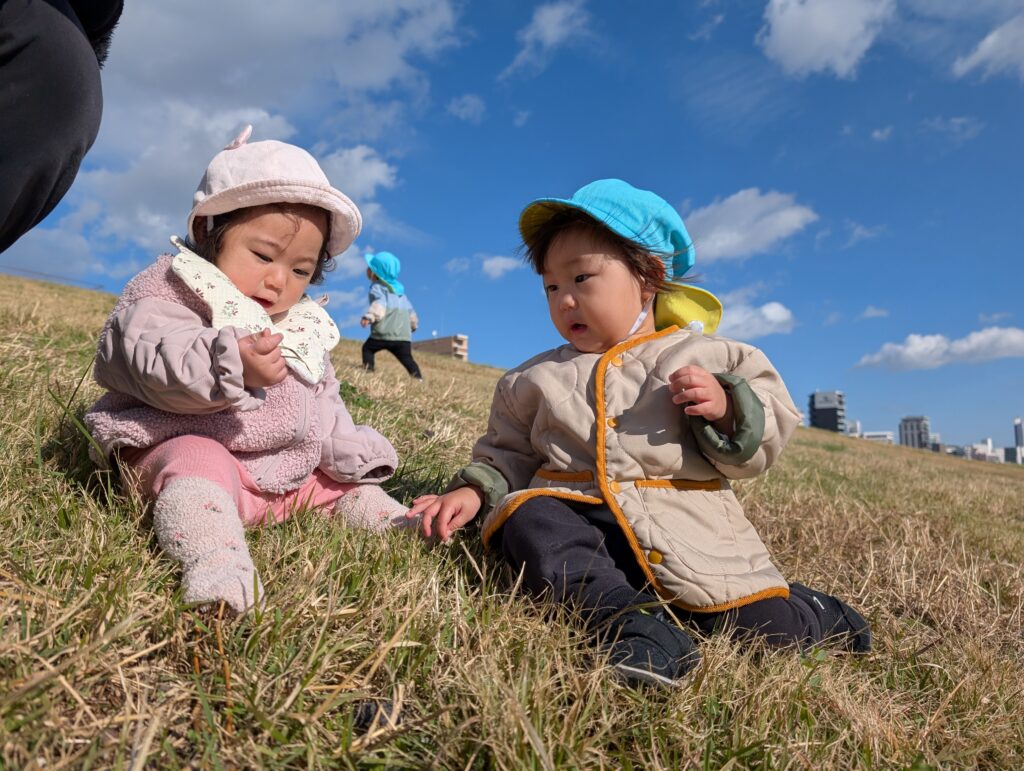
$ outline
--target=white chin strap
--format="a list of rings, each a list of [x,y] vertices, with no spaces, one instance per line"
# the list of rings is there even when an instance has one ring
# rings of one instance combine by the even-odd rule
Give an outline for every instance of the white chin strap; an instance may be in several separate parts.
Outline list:
[[[650,299],[646,302],[634,323],[624,339],[627,339],[633,335],[643,324],[646,319],[653,309],[655,297],[653,294]]]

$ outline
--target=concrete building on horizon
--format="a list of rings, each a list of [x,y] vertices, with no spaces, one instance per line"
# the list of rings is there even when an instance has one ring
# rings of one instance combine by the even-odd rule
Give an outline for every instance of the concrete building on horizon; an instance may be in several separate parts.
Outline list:
[[[890,431],[864,431],[859,434],[861,438],[883,444],[894,445],[894,432]]]
[[[931,445],[930,438],[931,434],[928,416],[908,416],[901,420],[899,426],[899,443],[904,446],[922,449],[929,449]]]
[[[1014,446],[1018,448],[1024,448],[1024,422],[1021,417],[1014,417]]]
[[[845,397],[842,391],[815,391],[809,397],[809,418],[810,426],[841,433],[846,433]]]

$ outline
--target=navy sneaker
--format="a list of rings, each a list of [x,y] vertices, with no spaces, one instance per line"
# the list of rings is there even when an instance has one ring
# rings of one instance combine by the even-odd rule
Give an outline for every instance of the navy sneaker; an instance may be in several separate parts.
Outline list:
[[[811,589],[799,583],[790,583],[790,592],[809,605],[818,617],[820,622],[824,641],[831,641],[837,643],[849,652],[858,653],[868,653],[871,649],[871,634],[869,625],[862,615],[837,597]]]
[[[613,619],[605,636],[605,646],[609,651],[609,661],[614,670],[631,686],[652,685],[667,687],[678,686],[685,675],[699,664],[700,656],[694,641],[661,611],[649,612],[642,610],[633,610]]]

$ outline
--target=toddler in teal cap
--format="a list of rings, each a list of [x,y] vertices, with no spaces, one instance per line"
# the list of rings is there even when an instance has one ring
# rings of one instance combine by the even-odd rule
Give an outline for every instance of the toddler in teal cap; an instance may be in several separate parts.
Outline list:
[[[418,318],[406,294],[403,284],[398,280],[400,261],[393,253],[383,251],[363,256],[368,266],[366,273],[371,283],[369,294],[369,305],[360,322],[363,327],[370,326],[370,335],[362,347],[362,357],[364,368],[372,372],[375,368],[375,354],[381,350],[388,350],[396,357],[412,377],[422,381],[421,372],[412,355],[411,336],[418,326]]]
[[[472,462],[457,473],[444,494],[417,498],[408,516],[423,515],[423,532],[446,540],[483,510],[482,535],[485,546],[498,550],[532,593],[574,610],[593,641],[608,652],[608,660],[628,682],[674,685],[701,660],[691,634],[726,630],[739,640],[759,640],[770,646],[803,648],[828,641],[854,653],[870,650],[870,629],[862,616],[838,598],[785,580],[733,492],[730,481],[757,476],[776,460],[801,418],[779,374],[758,348],[712,335],[722,310],[714,297],[680,281],[694,263],[695,247],[678,212],[659,196],[616,179],[592,182],[569,198],[537,198],[522,211],[519,225],[529,263],[542,278],[551,320],[567,344],[540,354],[506,373],[497,384],[486,433],[474,445]]]

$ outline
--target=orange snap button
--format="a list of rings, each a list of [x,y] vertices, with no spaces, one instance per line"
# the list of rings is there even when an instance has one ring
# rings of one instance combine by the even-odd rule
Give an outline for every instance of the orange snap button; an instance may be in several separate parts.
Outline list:
[[[621,367],[623,365],[624,361],[621,355],[617,355],[611,359],[610,362],[613,366],[617,367]]]
[[[663,554],[656,550],[651,550],[648,556],[650,564],[661,564],[663,560]]]
[[[609,417],[607,420],[607,425],[612,428],[615,428],[618,424],[617,419],[613,416],[614,417]]]
[[[609,489],[614,493],[618,493],[621,489],[621,485],[617,481],[613,480],[609,484]]]

